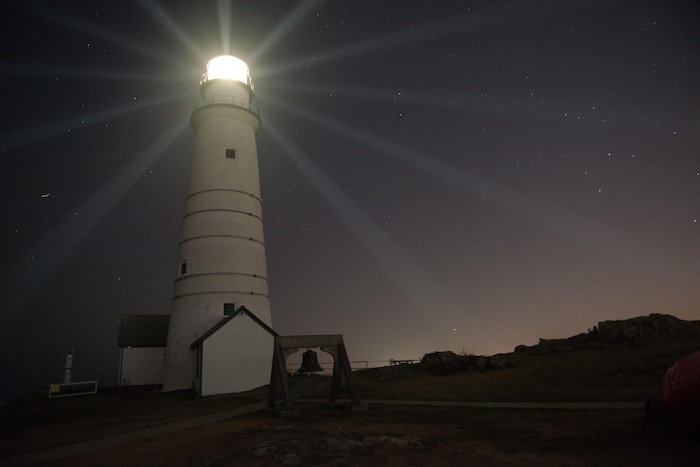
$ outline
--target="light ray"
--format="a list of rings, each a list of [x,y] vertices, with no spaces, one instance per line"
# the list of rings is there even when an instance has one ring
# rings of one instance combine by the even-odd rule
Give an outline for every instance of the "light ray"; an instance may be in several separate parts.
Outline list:
[[[231,33],[232,5],[230,0],[217,0],[217,12],[222,43],[221,51],[223,55],[230,55]]]
[[[327,0],[300,0],[275,29],[266,35],[266,36],[248,58],[248,62],[253,63],[258,60],[269,50],[276,45],[285,37],[291,33],[299,24],[322,4]]]
[[[533,21],[544,21],[555,18],[560,18],[562,14],[575,15],[584,10],[590,10],[600,7],[599,3],[610,3],[606,0],[599,2],[588,2],[584,5],[567,5],[569,12],[563,12],[554,5],[538,4],[534,5],[524,2],[514,2],[473,11],[466,7],[464,15],[456,15],[427,22],[403,30],[369,38],[349,45],[271,67],[257,74],[259,78],[270,75],[318,64],[390,49],[430,39],[434,40],[458,34],[464,34],[497,27],[506,27],[516,24]]]
[[[189,120],[183,119],[144,151],[139,157],[124,167],[97,192],[75,209],[50,233],[35,243],[19,261],[2,275],[2,281],[13,294],[4,297],[4,310],[0,323],[0,327],[4,327],[33,295],[42,286],[51,278],[71,254],[129,190],[158,159],[178,136],[182,134],[189,126]]]
[[[396,152],[397,143],[375,137],[369,140],[366,133],[336,122],[330,122],[312,113],[276,100],[276,104],[357,142],[369,146],[376,151],[419,170],[427,175],[434,177],[472,197],[479,196],[481,202],[486,202],[549,231],[563,235],[581,245],[594,254],[610,251],[645,251],[644,257],[631,256],[628,260],[633,262],[632,266],[642,273],[652,265],[658,270],[667,271],[675,271],[682,264],[687,271],[693,268],[686,255],[648,243],[645,239],[632,237],[627,233],[558,205],[554,202],[542,200],[492,180],[481,177],[460,168],[426,156],[419,152],[404,148]]]
[[[145,101],[141,101],[118,107],[85,115],[65,119],[22,131],[0,134],[0,140],[2,144],[0,151],[6,151],[40,142],[71,131],[88,127],[134,112],[143,110],[145,108],[160,105],[192,95],[190,91],[168,95]]]
[[[46,20],[64,25],[93,37],[105,40],[109,42],[129,50],[134,50],[145,56],[179,67],[183,67],[183,64],[169,59],[163,55],[141,45],[141,44],[124,39],[118,36],[107,32],[103,29],[77,20],[64,14],[63,12],[44,3],[40,5],[36,2],[22,2],[21,8],[30,13]]]
[[[184,82],[186,78],[182,75],[174,74],[171,72],[163,72],[157,75],[153,73],[146,74],[117,71],[111,71],[99,69],[82,69],[67,67],[55,67],[37,64],[32,64],[0,62],[0,74],[7,76],[53,77],[72,77],[92,79],[110,79],[128,81],[138,81],[143,82],[147,81],[164,82]],[[191,76],[197,76],[197,72],[193,72]]]
[[[384,269],[387,274],[403,293],[408,298],[421,310],[435,310],[438,304],[443,313],[449,314],[464,310],[464,305],[460,305],[443,286],[433,279],[431,274],[425,270],[411,257],[382,233],[382,228],[373,221],[346,195],[341,191],[314,165],[293,142],[283,135],[273,122],[266,120],[266,129],[309,181],[340,219]]]
[[[258,72],[259,77],[281,74],[288,71],[322,63],[329,62],[351,57],[393,48],[415,42],[419,42],[434,34],[434,30],[430,29],[425,25],[402,31],[397,34],[389,34],[369,39],[304,58],[269,67]],[[453,31],[457,30],[458,26],[453,19],[441,21],[447,23],[442,31],[446,34],[450,29]]]
[[[622,130],[633,130],[646,129],[653,132],[666,133],[682,128],[691,131],[693,123],[677,118],[677,115],[649,116],[647,108],[608,110],[592,110],[590,103],[570,101],[564,103],[545,97],[515,98],[504,96],[495,97],[472,94],[422,93],[403,91],[398,102],[436,108],[446,111],[465,113],[477,112],[502,117],[511,117],[529,119],[538,119],[604,128],[614,128]],[[326,94],[371,100],[380,100],[397,102],[397,89],[340,86],[325,84],[290,83],[276,82],[267,84],[267,90],[287,90],[304,92],[315,95]]]
[[[209,57],[204,54],[176,22],[163,6],[157,3],[153,0],[142,0],[142,5],[144,5],[148,11],[152,13],[159,22],[165,26],[189,49],[202,61],[206,61]]]
[[[482,193],[487,193],[485,201],[547,229],[564,234],[585,245],[593,251],[599,251],[602,245],[629,243],[628,239],[619,232],[590,219],[575,214],[552,203],[543,201],[494,181],[476,175],[460,168],[426,156],[419,152],[406,149],[396,152],[397,144],[374,136],[369,143],[366,132],[335,122],[331,122],[315,114],[288,104],[279,100],[274,100],[275,104],[289,111],[334,131],[350,139],[369,146],[374,150],[392,158],[403,164],[411,166],[426,174],[437,178],[449,185],[466,193],[470,196],[476,196]]]
[[[324,94],[342,95],[348,97],[358,97],[371,100],[393,100],[396,96],[396,89],[386,88],[377,88],[353,86],[345,86],[321,83],[303,83],[271,80],[266,83],[266,89],[272,91],[296,91],[313,95]]]

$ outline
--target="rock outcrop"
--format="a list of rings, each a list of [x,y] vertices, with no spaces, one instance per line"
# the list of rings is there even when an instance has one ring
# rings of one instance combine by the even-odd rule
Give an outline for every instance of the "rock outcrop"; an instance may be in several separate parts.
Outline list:
[[[647,343],[670,338],[682,334],[700,333],[700,321],[687,321],[679,319],[671,315],[661,314],[650,314],[652,315],[624,320],[606,321],[600,322],[597,327],[598,331],[598,341],[605,344],[618,345],[630,345]]]
[[[600,322],[586,333],[579,334],[565,339],[540,339],[538,344],[531,346],[520,345],[514,349],[514,353],[526,353],[532,355],[543,355],[554,352],[566,352],[584,349],[593,349],[626,346],[645,344],[671,338],[675,336],[691,334],[700,334],[700,321],[690,321],[682,320],[671,315],[661,314],[651,314],[651,315],[622,320],[612,320]]]
[[[418,364],[404,364],[360,371],[371,373],[374,380],[381,381],[400,379],[419,372],[427,372],[437,375],[447,375],[459,372],[472,371],[479,372],[493,369],[513,367],[532,357],[537,357],[556,353],[569,352],[586,349],[597,349],[634,346],[672,338],[681,335],[700,335],[700,321],[688,321],[679,319],[671,315],[658,314],[622,320],[601,321],[587,332],[563,339],[540,339],[538,344],[532,346],[518,345],[512,353],[497,354],[492,356],[458,355],[450,351],[441,351],[425,354]]]
[[[421,362],[425,369],[434,374],[448,374],[460,371],[479,371],[516,366],[528,357],[581,350],[631,346],[645,344],[684,335],[696,334],[700,336],[700,321],[688,321],[664,314],[653,314],[624,320],[612,320],[600,322],[587,332],[563,339],[540,339],[538,344],[532,346],[518,345],[512,353],[499,354],[488,357],[462,356],[449,352],[435,352],[424,356]]]

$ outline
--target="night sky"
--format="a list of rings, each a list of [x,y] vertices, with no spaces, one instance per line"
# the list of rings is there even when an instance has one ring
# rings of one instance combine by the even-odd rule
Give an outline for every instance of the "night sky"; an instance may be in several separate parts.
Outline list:
[[[273,326],[279,334],[342,334],[351,360],[415,359],[436,350],[487,355],[587,331],[600,321],[667,312],[683,319],[700,319],[700,15],[695,1],[283,1],[45,1],[2,1],[0,76],[3,91],[0,136],[2,223],[1,227],[0,392],[9,396],[62,380],[64,353],[75,348],[74,380],[95,380],[111,386],[118,377],[117,321],[122,313],[169,313],[194,137],[189,121],[206,61],[220,54],[236,55],[249,63],[263,122],[258,142]]]

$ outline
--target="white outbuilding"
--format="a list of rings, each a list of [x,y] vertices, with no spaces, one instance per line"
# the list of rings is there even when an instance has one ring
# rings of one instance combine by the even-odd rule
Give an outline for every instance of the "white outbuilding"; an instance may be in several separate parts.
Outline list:
[[[192,344],[190,348],[196,355],[196,366],[194,384],[194,389],[202,396],[224,393],[237,393],[266,385],[270,382],[271,367],[274,345],[274,339],[277,333],[256,316],[244,307],[240,307],[235,313],[216,324]],[[260,361],[268,363],[261,366]]]
[[[120,390],[126,391],[133,390],[158,390],[162,389],[164,375],[167,338],[170,315],[144,314],[125,314],[120,317],[120,322],[118,334],[118,346],[120,350],[118,386]]]

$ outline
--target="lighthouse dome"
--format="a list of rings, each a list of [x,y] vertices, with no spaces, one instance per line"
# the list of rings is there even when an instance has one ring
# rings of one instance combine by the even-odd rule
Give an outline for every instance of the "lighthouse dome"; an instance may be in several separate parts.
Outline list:
[[[236,81],[240,82],[248,86],[252,89],[253,83],[249,73],[249,67],[244,61],[236,57],[228,55],[223,55],[211,59],[207,64],[205,73],[202,76],[200,83],[201,84],[217,79]]]

